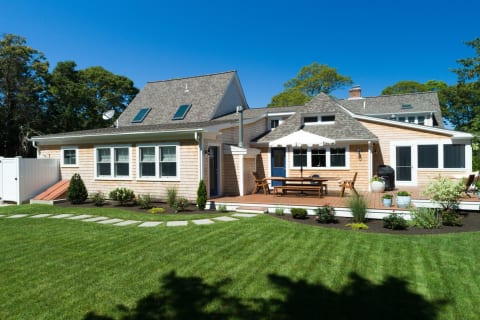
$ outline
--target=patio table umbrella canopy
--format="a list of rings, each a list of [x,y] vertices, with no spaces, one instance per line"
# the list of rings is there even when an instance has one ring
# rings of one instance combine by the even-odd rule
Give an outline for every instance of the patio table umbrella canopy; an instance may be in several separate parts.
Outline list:
[[[283,137],[276,140],[270,142],[268,146],[275,147],[298,146],[312,146],[316,145],[321,146],[334,144],[335,140],[320,136],[303,130],[299,130],[295,132]]]

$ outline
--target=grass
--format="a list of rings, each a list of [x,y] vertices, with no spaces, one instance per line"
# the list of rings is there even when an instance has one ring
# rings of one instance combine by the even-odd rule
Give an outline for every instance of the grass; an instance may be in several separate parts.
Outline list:
[[[480,251],[480,232],[472,233],[420,236],[398,236],[362,233],[301,225],[262,215],[255,218],[204,226],[141,228],[132,226],[120,227],[60,219],[0,219],[0,319],[303,319],[320,318],[325,319],[352,318],[391,319],[474,319],[479,315],[480,277],[478,270]],[[0,208],[0,214],[22,213],[69,212],[73,209],[39,206],[14,206]],[[75,214],[93,214],[130,219],[137,214],[114,209],[93,209],[75,209]]]

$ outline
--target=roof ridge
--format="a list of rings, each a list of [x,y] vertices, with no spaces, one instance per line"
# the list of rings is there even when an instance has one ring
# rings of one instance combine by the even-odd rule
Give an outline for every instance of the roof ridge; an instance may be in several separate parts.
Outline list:
[[[213,76],[230,73],[235,73],[238,71],[234,69],[235,70],[232,70],[221,72],[214,73],[208,74],[199,75],[183,77],[179,78],[174,78],[162,80],[151,81],[147,81],[147,83],[154,83],[171,81],[180,80],[184,80],[188,79],[206,77]]]

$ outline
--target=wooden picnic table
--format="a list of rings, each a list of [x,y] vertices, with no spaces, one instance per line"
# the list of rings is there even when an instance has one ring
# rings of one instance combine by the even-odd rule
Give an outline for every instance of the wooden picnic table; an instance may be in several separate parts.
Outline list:
[[[282,185],[273,187],[275,194],[280,195],[280,194],[284,195],[288,191],[299,191],[301,195],[306,191],[316,191],[320,197],[323,195],[328,193],[328,189],[325,182],[334,180],[338,180],[338,178],[330,177],[267,177],[266,180],[276,181],[280,181]]]

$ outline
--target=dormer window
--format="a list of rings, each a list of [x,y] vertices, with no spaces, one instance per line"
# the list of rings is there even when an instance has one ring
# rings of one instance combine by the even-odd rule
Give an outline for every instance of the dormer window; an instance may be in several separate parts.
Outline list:
[[[151,110],[151,108],[142,108],[136,115],[131,122],[134,123],[139,123],[143,122],[146,117]]]
[[[303,118],[303,122],[306,123],[314,123],[318,122],[318,117],[316,116],[307,116]]]
[[[321,117],[321,122],[334,122],[335,120],[335,115],[326,115]]]
[[[179,106],[172,119],[173,120],[183,120],[190,109],[191,108],[191,104],[184,104]]]
[[[335,120],[335,115],[324,115],[312,116],[308,115],[310,116],[304,116],[303,119],[303,123],[306,124],[316,124],[333,123]]]

